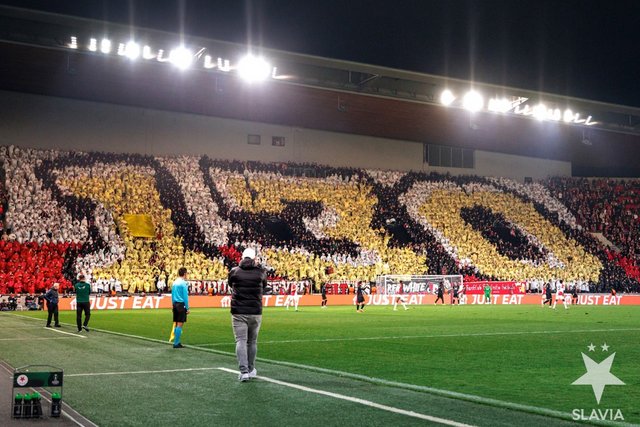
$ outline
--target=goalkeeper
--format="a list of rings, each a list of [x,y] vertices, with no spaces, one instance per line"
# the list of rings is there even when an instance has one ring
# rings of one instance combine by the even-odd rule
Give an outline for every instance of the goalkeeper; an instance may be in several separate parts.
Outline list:
[[[487,304],[491,304],[491,288],[489,284],[487,282],[484,287],[484,291],[485,303]]]

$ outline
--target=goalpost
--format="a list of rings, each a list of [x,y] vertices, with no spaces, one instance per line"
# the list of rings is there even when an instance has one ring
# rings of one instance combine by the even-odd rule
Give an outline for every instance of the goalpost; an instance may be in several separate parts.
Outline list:
[[[463,283],[463,279],[462,275],[380,275],[376,277],[376,286],[378,294],[392,295],[403,294],[433,294],[437,292],[438,287],[443,284],[446,291],[457,285],[459,289]]]

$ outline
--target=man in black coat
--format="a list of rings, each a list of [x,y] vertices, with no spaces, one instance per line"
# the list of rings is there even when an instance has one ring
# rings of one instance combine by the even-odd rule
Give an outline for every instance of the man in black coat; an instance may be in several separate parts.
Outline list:
[[[231,307],[232,325],[236,343],[236,354],[238,361],[240,373],[239,380],[244,382],[256,376],[255,361],[257,350],[257,340],[262,318],[262,296],[267,285],[266,272],[263,268],[255,264],[255,249],[248,248],[243,251],[241,263],[229,272],[228,284],[232,291]]]
[[[54,283],[44,296],[44,298],[47,302],[48,315],[46,327],[51,327],[51,322],[53,316],[54,319],[54,327],[60,327],[59,318],[58,304],[59,300],[58,287],[59,289],[59,283]]]

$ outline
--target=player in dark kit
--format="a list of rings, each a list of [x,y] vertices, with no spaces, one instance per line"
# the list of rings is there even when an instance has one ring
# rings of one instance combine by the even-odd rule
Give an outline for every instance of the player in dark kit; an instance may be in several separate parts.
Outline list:
[[[356,297],[356,304],[357,312],[363,312],[363,311],[365,304],[365,300],[362,287],[361,284],[357,284]]]
[[[321,296],[322,298],[321,307],[326,309],[327,305],[326,284],[322,284],[321,287]]]
[[[550,308],[552,308],[552,298],[551,285],[548,283],[544,285],[544,296],[542,300],[542,306],[543,306],[548,303]]]
[[[572,305],[574,305],[578,304],[578,292],[577,285],[574,284],[572,287],[571,293],[572,299]]]
[[[443,305],[445,304],[444,299],[444,287],[443,283],[441,283],[438,285],[437,292],[437,297],[434,303],[434,305],[437,305],[438,301],[441,301]]]
[[[455,284],[452,286],[451,293],[451,305],[457,304],[459,305],[460,304],[459,297],[459,288],[457,284]]]

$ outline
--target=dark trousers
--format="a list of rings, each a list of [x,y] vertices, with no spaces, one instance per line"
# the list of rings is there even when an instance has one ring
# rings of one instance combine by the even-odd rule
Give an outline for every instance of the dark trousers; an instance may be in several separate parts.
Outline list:
[[[77,327],[79,331],[82,329],[82,326],[87,326],[90,318],[90,302],[78,302],[76,312],[76,319]],[[82,314],[83,310],[85,315],[84,323],[82,323]]]
[[[54,304],[49,302],[50,303],[47,303],[48,314],[47,321],[47,326],[51,325],[52,316],[56,325],[59,325],[59,317],[58,304]]]

